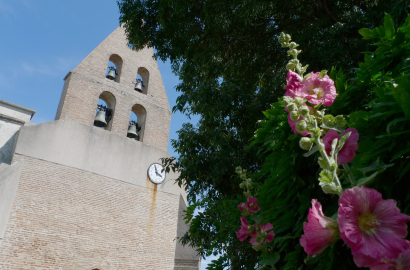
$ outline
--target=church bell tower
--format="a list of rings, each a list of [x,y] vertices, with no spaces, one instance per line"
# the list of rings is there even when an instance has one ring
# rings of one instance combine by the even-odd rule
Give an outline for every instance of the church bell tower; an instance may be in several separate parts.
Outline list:
[[[75,68],[67,74],[57,111],[55,121],[20,127],[13,150],[11,165],[2,164],[0,174],[0,195],[8,194],[0,198],[0,269],[71,269],[106,270],[111,269],[200,270],[200,260],[194,248],[182,246],[178,240],[188,229],[183,217],[187,202],[185,189],[175,184],[176,174],[163,172],[160,158],[171,156],[167,153],[171,115],[170,108],[157,63],[153,58],[153,50],[146,48],[140,51],[129,49],[123,27],[118,27]]]

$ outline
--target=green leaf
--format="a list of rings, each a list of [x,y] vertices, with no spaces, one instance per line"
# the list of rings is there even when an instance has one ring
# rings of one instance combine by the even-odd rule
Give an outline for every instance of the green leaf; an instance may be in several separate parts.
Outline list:
[[[407,121],[409,119],[405,118],[399,118],[395,119],[389,122],[387,126],[386,130],[390,135],[390,128],[391,126],[403,121]]]
[[[409,120],[410,118],[410,80],[407,76],[403,76],[399,81],[396,87],[392,86],[392,92],[393,96],[395,99],[400,105],[405,115]]]
[[[374,162],[370,165],[370,166],[358,169],[361,172],[365,175],[369,172],[376,171],[383,169],[385,169],[393,166],[395,164],[384,164],[381,160],[380,162],[380,158],[379,158]]]
[[[371,181],[378,175],[384,171],[385,171],[385,167],[384,169],[382,169],[373,173],[371,176],[362,178],[358,180],[357,184],[355,185],[359,187],[361,187],[359,186],[370,184]]]
[[[393,37],[395,33],[394,22],[391,17],[391,15],[386,13],[384,19],[384,23],[385,35],[388,37]]]
[[[274,265],[279,261],[280,257],[280,255],[276,252],[272,254],[267,258],[264,258],[258,262],[261,264],[264,265],[270,265],[270,266]]]
[[[343,136],[341,138],[335,152],[335,155],[337,155],[340,150],[341,150],[344,145],[346,141],[350,136],[352,132],[349,132],[347,133]]]
[[[262,217],[260,215],[256,215],[254,213],[251,217],[250,216],[251,220],[255,221],[255,223],[260,224],[262,221]]]
[[[318,76],[320,78],[324,78],[328,71],[326,70],[322,70]]]
[[[363,36],[364,39],[368,39],[373,38],[375,37],[373,31],[371,29],[365,28],[363,28],[359,30],[359,34]]]

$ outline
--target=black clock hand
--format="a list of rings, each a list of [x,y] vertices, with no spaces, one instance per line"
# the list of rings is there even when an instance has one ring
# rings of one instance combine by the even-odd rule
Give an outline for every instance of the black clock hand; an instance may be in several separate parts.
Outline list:
[[[158,174],[158,172],[155,164],[154,166],[156,174]]]

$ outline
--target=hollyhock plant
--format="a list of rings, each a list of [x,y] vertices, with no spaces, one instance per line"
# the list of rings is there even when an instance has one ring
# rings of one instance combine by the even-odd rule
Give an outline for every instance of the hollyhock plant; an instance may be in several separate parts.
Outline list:
[[[340,234],[338,229],[338,225],[337,221],[327,217],[323,214],[321,205],[316,199],[312,199],[312,206],[309,211],[308,218],[308,222],[304,222],[304,234],[300,240],[300,245],[304,248],[305,252],[314,257],[324,251],[328,245],[335,242],[340,239]]]
[[[410,216],[402,214],[396,206],[396,201],[392,200],[383,200],[381,194],[373,189],[361,186],[348,189],[343,192],[339,201],[338,220],[341,237],[350,247],[356,263],[358,267],[374,267],[386,260],[393,260],[397,259],[400,253],[409,248],[409,242],[403,239],[407,234],[407,227],[406,222],[410,221]]]
[[[334,81],[330,79],[328,75],[326,75],[322,78],[319,77],[320,72],[315,73],[311,72],[309,77],[305,78],[301,83],[302,87],[303,97],[309,100],[310,104],[318,104],[323,102],[323,105],[328,106],[332,105],[337,95],[335,86]]]
[[[241,223],[241,228],[237,233],[237,237],[238,237],[240,241],[244,241],[250,234],[254,232],[254,227],[250,225],[249,224],[245,217],[240,217]]]
[[[262,223],[259,225],[255,224],[255,232],[251,234],[251,238],[249,242],[250,243],[254,246],[259,244],[263,246],[262,240],[266,243],[272,242],[274,238],[274,234],[275,235],[273,231],[267,232],[273,228],[271,223],[267,223],[267,224]]]
[[[287,84],[285,87],[287,91],[286,90],[285,96],[289,96],[293,98],[298,97],[304,97],[304,92],[303,94],[301,85],[302,77],[298,74],[291,70],[289,70],[288,72],[287,79],[286,77]]]
[[[297,122],[303,119],[303,118],[301,115],[297,121],[293,121],[290,117],[290,113],[288,109],[286,107],[285,110],[289,113],[288,116],[288,121],[289,125],[294,133],[297,134],[301,134],[296,130],[296,126]],[[310,133],[306,131],[302,133],[302,136],[306,136],[310,134]]]
[[[359,135],[356,129],[352,128],[348,128],[342,133],[342,137],[343,136],[349,132],[351,132],[350,136],[349,136],[341,150],[339,152],[337,158],[337,163],[338,165],[342,164],[346,164],[350,162],[356,154],[355,152],[358,148],[358,145]],[[329,130],[325,136],[323,138],[323,142],[325,146],[325,150],[330,157],[331,147],[332,141],[337,138],[340,141],[340,137],[338,132],[334,130]]]
[[[246,204],[245,202],[245,207],[248,211],[248,212],[252,214],[253,213],[259,210],[261,208],[257,206],[257,198],[249,196],[248,197]]]

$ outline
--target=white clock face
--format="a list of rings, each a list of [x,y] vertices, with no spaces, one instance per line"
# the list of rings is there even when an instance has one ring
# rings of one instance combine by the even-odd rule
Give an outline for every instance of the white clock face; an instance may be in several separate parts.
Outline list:
[[[156,163],[152,163],[148,169],[148,176],[151,181],[156,184],[158,184],[162,183],[165,179],[165,171],[163,171],[164,167],[160,164]]]

